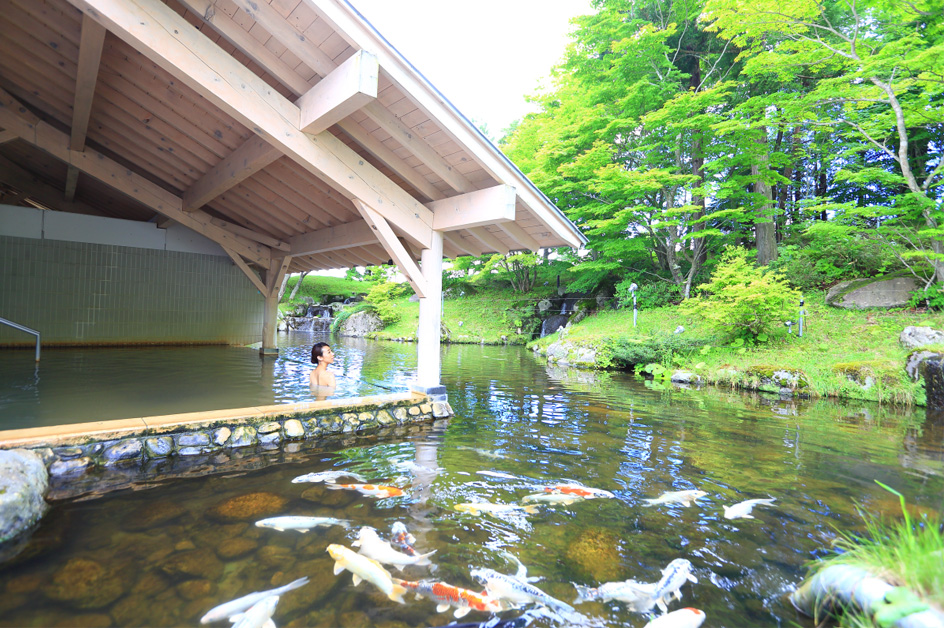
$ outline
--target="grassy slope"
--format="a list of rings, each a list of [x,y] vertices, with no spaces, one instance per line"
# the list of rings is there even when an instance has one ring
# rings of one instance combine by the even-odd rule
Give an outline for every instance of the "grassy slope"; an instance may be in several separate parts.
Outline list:
[[[302,284],[293,300],[289,303],[288,298],[298,280],[298,275],[290,276],[285,291],[284,298],[279,307],[282,312],[286,312],[293,308],[295,304],[303,303],[305,297],[310,297],[317,303],[322,303],[325,296],[342,296],[346,297],[367,293],[367,287],[365,283],[338,277],[309,275],[305,277]]]

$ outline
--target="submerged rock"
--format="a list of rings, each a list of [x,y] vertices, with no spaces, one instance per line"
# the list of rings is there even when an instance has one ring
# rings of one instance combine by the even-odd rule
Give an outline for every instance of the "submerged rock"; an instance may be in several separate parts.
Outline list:
[[[278,514],[283,510],[288,500],[276,494],[265,492],[255,492],[229,499],[213,507],[208,513],[210,517],[216,520],[228,523],[242,521],[254,521],[261,518]]]
[[[130,583],[117,571],[89,558],[73,558],[54,574],[51,583],[43,590],[46,596],[54,600],[67,603],[76,608],[83,609],[95,609],[107,606],[126,593],[127,587]]]
[[[16,449],[14,450],[0,450],[0,543],[10,540],[31,527],[46,513],[47,506],[44,498],[48,488],[48,474],[41,457],[32,451]]]
[[[621,559],[618,549],[620,542],[619,537],[611,531],[603,528],[589,528],[581,533],[574,542],[569,545],[565,555],[565,562],[575,575],[588,581],[599,582],[613,581],[622,579],[620,564]]]
[[[140,531],[158,527],[172,521],[187,512],[183,507],[174,502],[164,500],[145,504],[138,508],[125,517],[123,524],[124,529],[131,531]]]
[[[178,578],[184,576],[215,581],[219,579],[223,572],[223,565],[209,549],[199,549],[180,552],[169,557],[160,567],[162,571],[172,578]]]

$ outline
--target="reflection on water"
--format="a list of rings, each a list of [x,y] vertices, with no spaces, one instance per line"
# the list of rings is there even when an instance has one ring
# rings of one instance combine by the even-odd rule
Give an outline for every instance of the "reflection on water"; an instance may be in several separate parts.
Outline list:
[[[682,586],[683,600],[668,607],[696,606],[708,614],[707,626],[814,626],[797,615],[783,596],[802,579],[805,562],[822,554],[839,529],[858,528],[855,504],[871,512],[897,513],[897,500],[873,483],[877,479],[903,492],[917,509],[942,511],[941,428],[924,425],[921,412],[892,412],[867,403],[796,403],[721,391],[656,390],[623,374],[600,374],[548,369],[520,348],[450,346],[443,349],[444,378],[456,416],[447,422],[337,441],[264,469],[166,481],[142,490],[116,492],[97,499],[57,503],[17,559],[0,566],[0,625],[194,626],[210,608],[248,593],[270,589],[307,575],[311,583],[283,595],[273,616],[278,626],[441,626],[455,620],[426,599],[395,604],[367,582],[355,588],[349,572],[335,576],[326,548],[333,543],[350,546],[360,525],[370,525],[386,539],[394,522],[406,523],[420,552],[435,551],[432,567],[408,566],[392,575],[412,580],[432,578],[480,592],[469,571],[482,566],[513,575],[517,556],[545,593],[571,604],[576,586],[628,579],[654,583],[674,558],[691,560],[698,582]],[[334,340],[342,375],[393,387],[408,381],[415,359],[413,345]],[[550,484],[573,482],[610,491],[616,496],[525,512],[476,516],[454,510],[456,504],[468,502],[515,503]],[[616,602],[586,602],[564,620],[536,607],[502,612],[504,618],[526,617],[533,626],[643,626],[647,619]],[[372,482],[401,487],[405,496],[383,499],[291,480],[301,474],[339,469],[359,473]],[[288,514],[349,519],[355,524],[349,531],[336,525],[302,534],[253,526],[261,518]],[[724,520],[722,506],[768,496],[778,501],[754,510],[755,519]],[[694,505],[647,505],[645,499],[689,488],[708,492]],[[303,365],[286,362],[272,370],[272,388],[289,390],[292,377],[308,384]],[[307,345],[285,347],[285,353],[304,361]],[[461,621],[484,621],[489,616],[474,611]]]

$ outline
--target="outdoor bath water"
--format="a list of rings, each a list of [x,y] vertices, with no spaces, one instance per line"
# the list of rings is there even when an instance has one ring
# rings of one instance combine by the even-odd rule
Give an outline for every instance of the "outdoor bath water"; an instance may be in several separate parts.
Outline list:
[[[654,583],[672,559],[689,559],[698,582],[684,584],[669,610],[695,606],[707,613],[706,627],[815,626],[791,607],[785,595],[802,581],[808,561],[824,554],[839,530],[862,529],[856,507],[893,516],[899,511],[898,500],[875,484],[876,479],[902,492],[916,510],[939,514],[944,506],[944,470],[941,427],[925,422],[923,411],[895,411],[865,402],[797,402],[714,389],[696,391],[654,385],[621,373],[596,373],[549,367],[521,347],[444,346],[443,377],[455,418],[317,443],[289,455],[276,451],[257,451],[258,466],[204,477],[170,479],[122,491],[54,503],[22,552],[0,566],[0,626],[195,626],[213,606],[307,576],[310,583],[282,595],[273,617],[277,626],[443,626],[455,621],[452,610],[438,614],[435,602],[408,594],[404,605],[391,601],[367,581],[355,587],[349,571],[334,575],[328,544],[350,545],[361,526],[372,526],[386,540],[395,521],[405,523],[421,553],[436,550],[430,567],[389,568],[393,576],[409,580],[432,579],[481,592],[469,571],[482,567],[513,575],[520,559],[545,593],[569,604],[576,598],[576,586],[631,579]],[[155,369],[146,409],[117,393],[100,402],[79,401],[87,392],[66,386],[77,421],[119,417],[131,407],[134,416],[183,411],[209,387],[204,409],[307,400],[307,353],[314,336],[299,333],[281,338],[284,360],[264,362],[248,350],[212,348],[214,359],[197,358],[204,349],[141,349]],[[416,366],[414,345],[332,339],[339,357],[339,391],[346,396],[377,393],[379,386],[403,389]],[[536,606],[501,612],[500,618],[531,626],[644,626],[647,618],[616,601],[580,603],[565,619]],[[565,481],[611,491],[616,497],[538,508],[538,512],[475,516],[453,508],[462,503],[520,504],[524,497]],[[354,471],[372,482],[400,486],[403,496],[381,499],[316,483],[292,483],[297,475],[328,470]],[[302,533],[255,527],[256,520],[278,515],[330,516],[352,522]],[[42,364],[36,393],[16,415],[49,422],[43,395],[51,378]],[[86,368],[122,363],[122,350],[65,350]],[[722,506],[769,496],[777,501],[753,508],[754,519],[725,520]],[[665,491],[705,490],[694,505],[646,503]],[[128,383],[120,372],[97,374],[115,391],[148,391],[149,383]],[[483,622],[491,616],[474,610],[458,622]],[[4,397],[3,416],[14,406]],[[57,378],[70,380],[65,367]]]

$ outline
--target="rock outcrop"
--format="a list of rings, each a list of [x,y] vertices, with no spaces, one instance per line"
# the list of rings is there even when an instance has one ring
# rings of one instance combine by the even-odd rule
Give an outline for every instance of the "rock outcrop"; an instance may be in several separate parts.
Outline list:
[[[912,277],[896,277],[888,279],[861,279],[840,282],[831,288],[826,296],[826,303],[832,306],[847,309],[888,308],[904,307],[909,303],[910,293],[917,289],[916,280]]]
[[[352,314],[340,324],[338,331],[341,336],[348,336],[363,337],[368,333],[382,330],[384,326],[382,320],[373,312],[363,310]]]
[[[44,497],[48,488],[48,473],[43,460],[38,454],[32,451],[16,449],[18,450],[0,450],[0,544],[12,539],[35,524],[43,515],[47,508]]]

